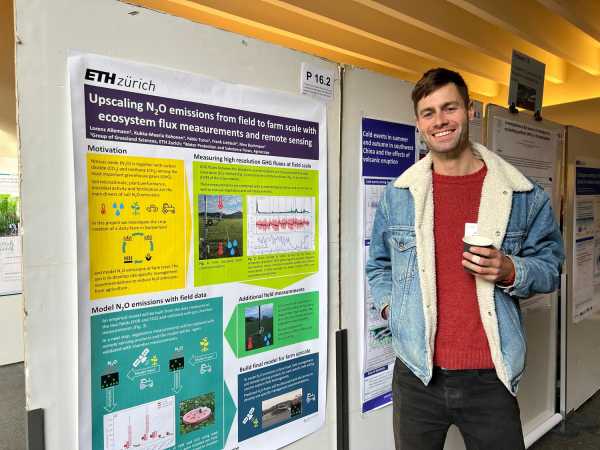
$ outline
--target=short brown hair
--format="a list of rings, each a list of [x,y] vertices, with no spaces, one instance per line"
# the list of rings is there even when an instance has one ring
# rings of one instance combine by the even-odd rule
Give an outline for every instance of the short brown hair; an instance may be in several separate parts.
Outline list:
[[[423,98],[429,95],[438,89],[450,83],[454,83],[456,86],[464,102],[466,108],[469,108],[470,100],[467,86],[461,75],[457,72],[444,68],[434,68],[436,69],[431,69],[424,73],[422,77],[415,86],[412,92],[412,101],[413,101],[415,116],[417,113],[417,103]]]

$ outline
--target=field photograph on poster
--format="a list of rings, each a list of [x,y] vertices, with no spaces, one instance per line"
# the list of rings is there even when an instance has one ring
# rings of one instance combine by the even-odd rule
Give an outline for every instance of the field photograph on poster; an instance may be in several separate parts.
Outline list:
[[[199,212],[198,219],[198,233],[200,245],[199,256],[200,260],[243,256],[243,221],[242,196],[204,195],[200,194],[198,200],[198,208]]]

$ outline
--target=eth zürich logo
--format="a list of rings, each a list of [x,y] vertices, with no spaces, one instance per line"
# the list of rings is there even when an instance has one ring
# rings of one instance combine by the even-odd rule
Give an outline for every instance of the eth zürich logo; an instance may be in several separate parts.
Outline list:
[[[131,75],[121,76],[115,73],[94,69],[87,68],[85,74],[85,80],[114,85],[129,88],[138,89],[143,91],[152,92],[156,91],[156,85],[153,80],[145,80],[142,78],[135,78]]]

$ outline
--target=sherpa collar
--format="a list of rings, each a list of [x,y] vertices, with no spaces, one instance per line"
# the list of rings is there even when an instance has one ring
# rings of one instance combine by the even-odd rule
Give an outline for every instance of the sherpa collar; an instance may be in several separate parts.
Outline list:
[[[497,178],[499,184],[507,187],[516,192],[525,192],[533,190],[533,184],[520,172],[514,167],[499,156],[489,150],[483,145],[476,143],[471,143],[471,147],[475,156],[483,160],[487,167],[488,175]],[[409,188],[426,180],[431,178],[432,159],[430,151],[425,157],[409,168],[395,180],[394,186],[398,188]]]

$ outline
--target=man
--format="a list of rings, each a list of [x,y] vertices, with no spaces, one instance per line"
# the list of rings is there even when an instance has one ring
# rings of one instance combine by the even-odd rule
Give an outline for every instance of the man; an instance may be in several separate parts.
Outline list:
[[[396,361],[393,378],[394,435],[397,450],[442,449],[449,426],[455,423],[463,436],[467,449],[504,450],[524,449],[519,409],[515,396],[524,367],[526,347],[518,299],[557,289],[564,256],[561,237],[546,193],[504,160],[481,145],[468,142],[468,126],[473,110],[465,82],[458,73],[445,69],[427,71],[412,92],[417,126],[429,150],[428,155],[406,171],[385,189],[376,214],[366,272],[374,298],[384,318],[388,319]],[[465,234],[474,234],[492,239],[493,248],[471,246],[464,252],[462,239]]]

